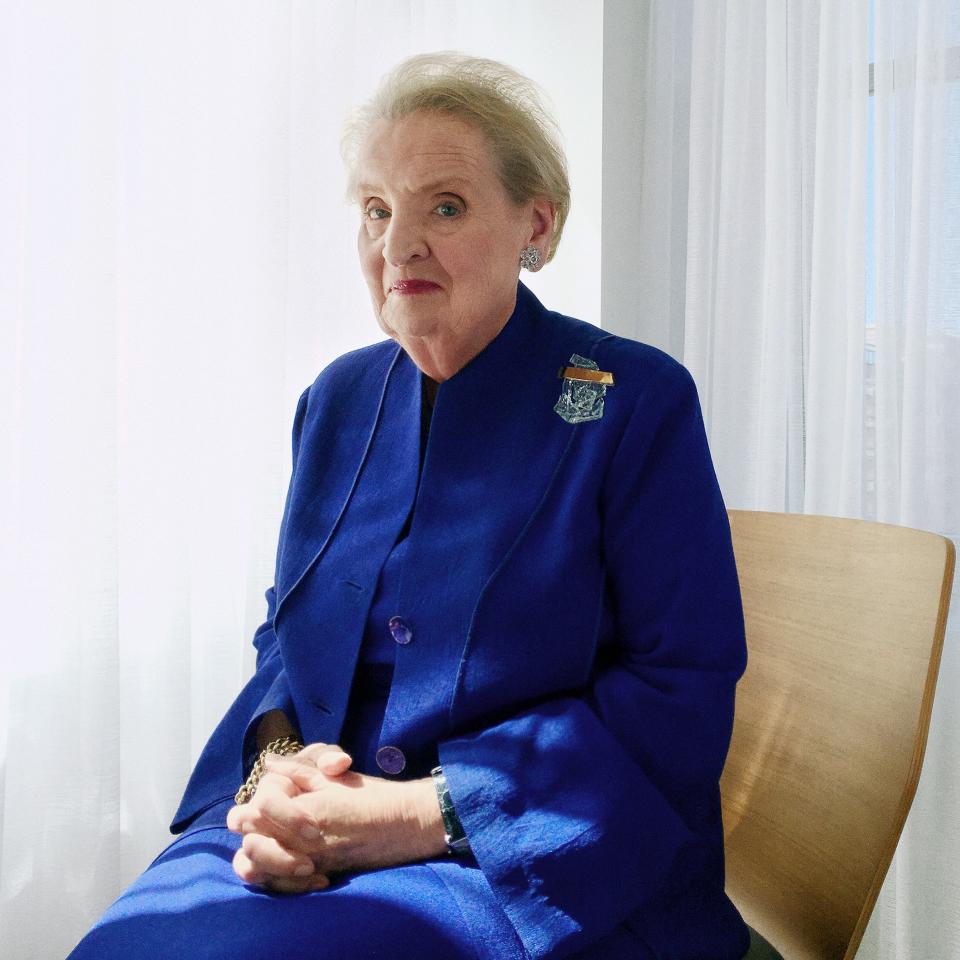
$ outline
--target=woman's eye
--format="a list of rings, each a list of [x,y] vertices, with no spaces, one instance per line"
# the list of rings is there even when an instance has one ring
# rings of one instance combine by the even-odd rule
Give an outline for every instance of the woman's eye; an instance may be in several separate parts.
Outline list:
[[[461,212],[460,206],[452,202],[443,202],[434,208],[440,215],[443,219],[450,219],[458,216]],[[390,216],[389,211],[382,207],[376,206],[369,206],[364,211],[364,216],[370,220],[383,220]]]

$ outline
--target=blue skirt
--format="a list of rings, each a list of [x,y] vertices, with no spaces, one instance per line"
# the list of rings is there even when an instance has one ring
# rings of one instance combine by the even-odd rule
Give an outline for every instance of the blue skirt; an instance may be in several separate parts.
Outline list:
[[[300,895],[276,894],[241,880],[232,869],[232,860],[243,839],[225,827],[225,818],[234,801],[228,798],[206,812],[168,846],[107,910],[67,960],[134,960],[138,958],[189,958],[199,960],[320,960],[370,958],[409,960],[413,956],[526,960],[527,954],[472,857],[427,860],[364,872],[333,874],[329,888]]]
[[[415,956],[471,960],[528,960],[528,955],[473,856],[436,858],[364,872],[332,874],[328,888],[303,894],[278,894],[240,880],[231,866],[243,839],[224,825],[234,799],[226,798],[200,815],[105,912],[67,960],[173,960],[327,960],[369,958],[408,960]],[[390,682],[382,668],[361,669],[340,744],[354,756],[353,770],[382,776],[374,759]]]
[[[328,888],[303,894],[276,894],[241,880],[232,869],[232,860],[243,839],[224,825],[234,799],[228,797],[204,812],[162,852],[102,916],[66,960],[402,960],[423,956],[457,960],[529,960],[529,956],[472,854],[441,857],[364,872],[333,874]],[[377,667],[362,671],[340,743],[354,758],[352,769],[377,776],[375,754],[389,686]],[[653,953],[622,925],[596,945],[568,956],[568,960],[653,960]]]

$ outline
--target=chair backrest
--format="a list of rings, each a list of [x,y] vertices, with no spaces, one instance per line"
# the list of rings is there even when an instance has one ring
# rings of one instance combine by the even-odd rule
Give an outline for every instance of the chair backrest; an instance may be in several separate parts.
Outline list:
[[[734,730],[721,785],[725,839],[727,892],[747,921],[791,960],[852,960],[872,912],[915,793],[926,743],[955,563],[954,545],[945,537],[900,526],[830,517],[731,510],[729,515],[745,613],[749,665],[737,688]]]

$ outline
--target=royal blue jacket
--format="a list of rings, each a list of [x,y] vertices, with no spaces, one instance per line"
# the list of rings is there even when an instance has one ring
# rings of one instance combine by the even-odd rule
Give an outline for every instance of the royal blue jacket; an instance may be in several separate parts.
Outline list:
[[[734,960],[748,950],[748,930],[724,891],[723,831],[718,783],[731,737],[736,683],[747,666],[743,614],[728,520],[709,451],[695,385],[686,367],[656,348],[548,310],[519,282],[515,311],[495,339],[438,389],[419,486],[420,371],[398,343],[390,339],[348,353],[329,364],[299,399],[293,426],[293,468],[279,536],[274,586],[266,590],[267,618],[254,635],[258,667],[200,756],[170,830],[180,833],[204,809],[235,792],[256,756],[256,725],[267,710],[284,709],[308,742],[338,742],[366,619],[381,568],[416,497],[398,609],[414,638],[399,646],[380,742],[405,764],[395,779],[420,778],[439,761],[477,862],[533,960],[568,956],[625,923],[659,958]],[[577,355],[614,374],[599,418],[574,424],[554,410],[564,384],[557,372]]]

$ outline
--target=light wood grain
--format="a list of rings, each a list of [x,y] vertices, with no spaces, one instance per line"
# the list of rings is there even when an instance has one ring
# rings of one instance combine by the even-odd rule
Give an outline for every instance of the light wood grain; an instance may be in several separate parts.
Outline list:
[[[787,960],[853,960],[874,905],[915,793],[924,753],[944,635],[955,560],[954,545],[943,536],[893,525],[828,517],[731,510],[729,515],[745,613],[749,665],[737,688],[734,734],[721,782],[728,892],[747,922],[773,943]]]

